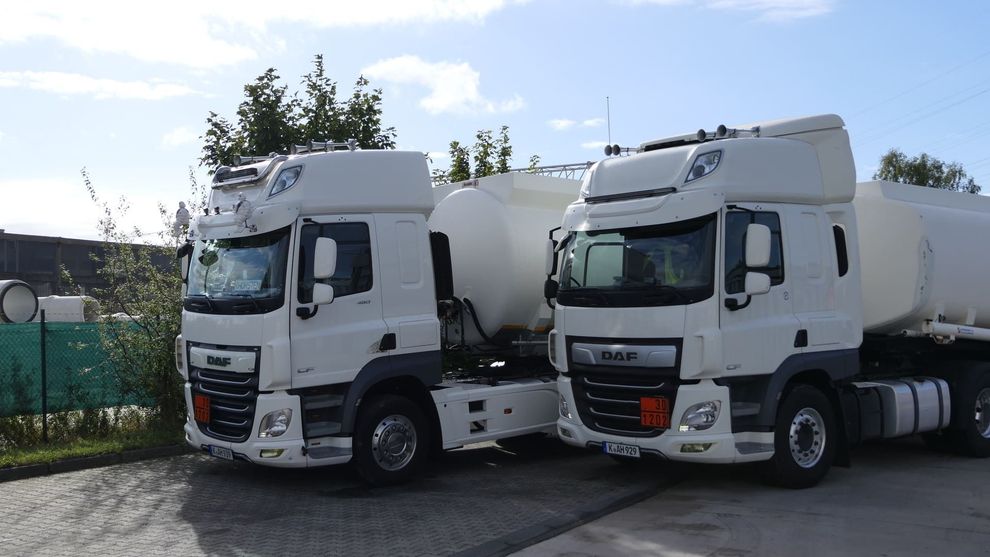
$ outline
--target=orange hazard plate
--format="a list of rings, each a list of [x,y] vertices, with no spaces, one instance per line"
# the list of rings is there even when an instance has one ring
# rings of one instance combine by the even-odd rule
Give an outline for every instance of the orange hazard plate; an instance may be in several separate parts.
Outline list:
[[[197,422],[208,423],[210,420],[210,398],[201,394],[195,394],[193,398],[194,406],[194,417]]]
[[[641,425],[651,427],[666,429],[670,428],[670,409],[669,400],[665,397],[640,397]]]

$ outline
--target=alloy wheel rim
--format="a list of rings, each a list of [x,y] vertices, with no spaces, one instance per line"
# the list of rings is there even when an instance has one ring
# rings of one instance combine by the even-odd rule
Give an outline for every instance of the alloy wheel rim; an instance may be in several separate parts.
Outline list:
[[[400,415],[389,415],[381,420],[373,433],[371,448],[375,460],[379,467],[387,471],[394,471],[402,469],[409,464],[415,454],[417,443],[416,429],[407,417]]]
[[[826,432],[821,414],[813,408],[807,407],[797,412],[791,422],[788,434],[788,441],[791,454],[796,464],[802,468],[807,469],[814,467],[822,458],[826,445]]]

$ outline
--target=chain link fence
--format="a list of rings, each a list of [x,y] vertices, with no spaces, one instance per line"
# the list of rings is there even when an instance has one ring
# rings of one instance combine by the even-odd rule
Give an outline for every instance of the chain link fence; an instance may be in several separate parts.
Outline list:
[[[99,323],[36,323],[0,324],[0,449],[34,444],[40,441],[48,441],[50,437],[63,438],[76,434],[108,432],[120,417],[121,409],[153,405],[148,397],[129,389],[120,370],[115,369],[101,345]]]

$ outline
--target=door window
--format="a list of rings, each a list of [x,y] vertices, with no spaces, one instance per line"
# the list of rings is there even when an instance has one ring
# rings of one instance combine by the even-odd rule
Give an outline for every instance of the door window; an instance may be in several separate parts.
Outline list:
[[[726,214],[725,255],[725,290],[727,294],[744,293],[746,272],[750,270],[768,274],[771,279],[771,285],[778,285],[784,282],[784,271],[782,257],[782,241],[779,214],[772,212],[732,211]],[[771,256],[767,267],[758,269],[747,269],[745,262],[745,237],[747,226],[751,223],[762,224],[768,226],[771,232]]]
[[[370,291],[373,282],[369,226],[365,223],[334,223],[332,224],[307,224],[302,227],[300,242],[298,297],[299,303],[311,303],[313,286],[316,281],[313,277],[313,255],[317,237],[324,237],[334,239],[337,245],[336,273],[329,279],[323,279],[319,281],[330,285],[334,288],[334,298]]]

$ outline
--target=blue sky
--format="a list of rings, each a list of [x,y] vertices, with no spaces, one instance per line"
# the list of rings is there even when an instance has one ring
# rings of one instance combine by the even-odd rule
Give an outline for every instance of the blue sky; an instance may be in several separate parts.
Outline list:
[[[475,131],[509,125],[517,166],[525,166],[531,154],[540,154],[544,165],[600,159],[607,138],[605,97],[611,98],[611,142],[631,146],[651,138],[759,120],[831,112],[843,115],[851,136],[860,180],[869,179],[882,152],[896,146],[912,156],[922,151],[962,164],[990,191],[990,42],[990,1],[745,0],[394,0],[277,4],[257,2],[51,2],[8,5],[0,29],[0,226],[8,232],[94,238],[99,214],[85,192],[79,170],[86,166],[102,198],[128,197],[132,207],[124,222],[153,230],[160,228],[155,205],[162,201],[171,211],[188,196],[190,167],[205,181],[207,173],[197,165],[205,119],[210,109],[232,119],[245,85],[269,67],[276,67],[292,91],[311,68],[313,55],[323,53],[329,74],[345,93],[361,72],[384,91],[384,123],[397,127],[399,148],[434,152],[434,165],[447,168],[446,148],[452,138],[471,144]]]

